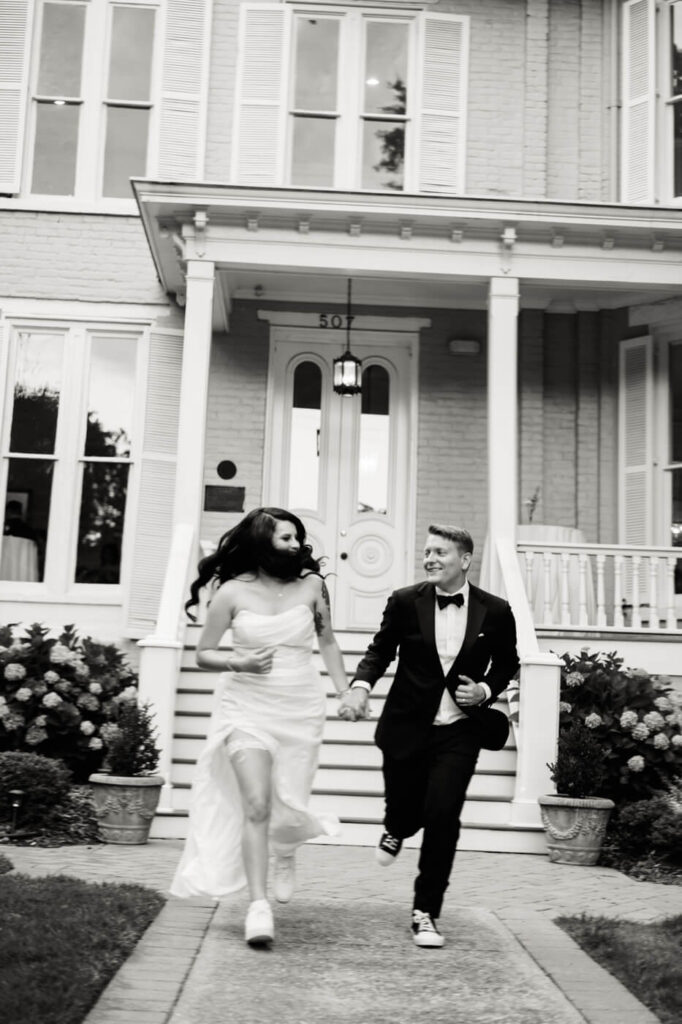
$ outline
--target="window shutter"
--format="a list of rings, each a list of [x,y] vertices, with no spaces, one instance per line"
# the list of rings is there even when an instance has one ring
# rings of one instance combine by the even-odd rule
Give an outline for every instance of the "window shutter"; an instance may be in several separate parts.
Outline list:
[[[211,0],[168,0],[166,12],[158,154],[158,175],[173,180],[199,180],[203,177],[206,127],[206,97],[210,56]]]
[[[619,519],[619,540],[621,544],[639,546],[652,544],[653,395],[653,342],[651,336],[623,341],[620,350],[619,427],[620,468]]]
[[[417,120],[417,187],[419,191],[459,193],[464,192],[466,108],[468,68],[468,47],[469,19],[445,14],[425,14],[422,23],[422,43],[419,64],[421,70],[420,95],[420,109]]]
[[[4,0],[0,19],[0,194],[14,194],[20,192],[21,164],[26,107],[30,47],[29,43],[32,7],[30,0]]]
[[[284,122],[284,106],[287,94],[286,76],[287,68],[289,22],[286,9],[280,4],[243,4],[241,14],[239,56],[232,173],[234,183],[267,186],[283,184]]]
[[[177,450],[183,340],[183,332],[155,330],[151,332],[148,370],[143,443],[135,518],[132,561],[126,611],[127,635],[138,637],[150,633],[155,625],[172,534],[174,493]]]
[[[623,202],[637,204],[654,203],[655,110],[655,0],[626,0],[623,6],[622,81],[622,138],[621,197]]]

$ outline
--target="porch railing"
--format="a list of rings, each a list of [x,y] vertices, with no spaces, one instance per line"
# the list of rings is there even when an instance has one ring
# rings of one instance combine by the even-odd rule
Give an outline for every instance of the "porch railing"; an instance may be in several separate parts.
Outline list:
[[[156,627],[153,633],[140,641],[139,698],[141,702],[149,702],[153,710],[160,752],[159,773],[165,778],[158,811],[167,813],[173,810],[171,775],[173,728],[177,681],[180,669],[186,620],[184,608],[191,572],[196,568],[196,554],[193,528],[188,524],[176,524],[172,539],[159,607]]]
[[[526,592],[536,626],[568,628],[670,632],[678,630],[678,609],[675,604],[682,599],[675,592],[682,573],[682,549],[672,547],[628,547],[615,545],[526,541],[516,544]]]

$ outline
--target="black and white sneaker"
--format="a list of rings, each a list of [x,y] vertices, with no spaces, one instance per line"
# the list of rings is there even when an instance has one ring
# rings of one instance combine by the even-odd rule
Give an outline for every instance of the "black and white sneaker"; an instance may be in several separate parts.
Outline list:
[[[375,852],[377,862],[382,866],[389,866],[394,862],[401,849],[403,840],[392,835],[388,831],[383,831]]]
[[[414,909],[412,919],[412,929],[414,941],[417,946],[424,948],[441,948],[444,944],[444,938],[439,932],[433,919],[430,914]]]

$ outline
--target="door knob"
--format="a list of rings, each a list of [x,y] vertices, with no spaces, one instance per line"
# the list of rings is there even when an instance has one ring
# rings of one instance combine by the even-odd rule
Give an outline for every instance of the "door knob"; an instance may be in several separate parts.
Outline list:
[[[345,560],[348,558],[348,554],[345,552],[341,552],[340,557],[341,560]]]

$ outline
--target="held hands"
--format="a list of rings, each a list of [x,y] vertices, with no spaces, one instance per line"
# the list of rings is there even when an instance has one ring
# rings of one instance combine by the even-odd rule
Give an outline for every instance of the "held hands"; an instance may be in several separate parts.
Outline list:
[[[234,654],[229,657],[229,668],[233,671],[259,674],[263,674],[267,673],[271,670],[275,651],[275,647],[263,647],[254,649],[242,654]]]
[[[457,704],[464,708],[478,705],[485,700],[486,694],[482,686],[466,676],[461,675],[457,677],[462,681],[455,691],[455,697]]]
[[[349,690],[340,698],[338,708],[338,714],[339,718],[349,721],[353,721],[368,718],[369,704],[369,692],[363,687],[356,687]]]

